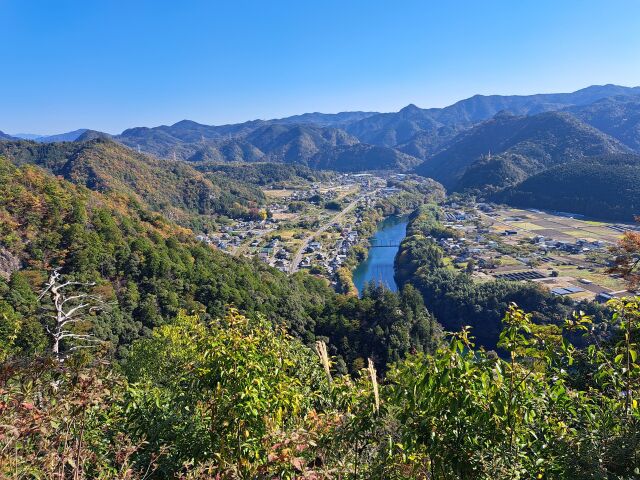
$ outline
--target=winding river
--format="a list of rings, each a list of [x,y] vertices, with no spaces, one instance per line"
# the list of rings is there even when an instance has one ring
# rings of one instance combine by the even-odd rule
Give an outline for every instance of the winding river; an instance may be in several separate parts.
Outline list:
[[[369,249],[367,258],[357,266],[353,274],[353,280],[355,285],[359,292],[362,292],[365,285],[372,281],[383,284],[392,291],[397,291],[397,285],[394,278],[394,260],[399,248],[399,244],[405,238],[408,221],[407,216],[390,216],[378,224],[378,228],[375,234],[370,239],[371,246]]]

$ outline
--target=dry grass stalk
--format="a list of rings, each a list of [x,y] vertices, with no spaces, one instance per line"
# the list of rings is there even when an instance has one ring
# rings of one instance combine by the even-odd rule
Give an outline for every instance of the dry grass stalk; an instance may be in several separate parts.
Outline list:
[[[368,370],[373,389],[374,397],[374,412],[378,414],[380,406],[379,391],[377,377],[377,373],[373,362],[370,357],[368,360]]]
[[[330,362],[327,349],[325,342],[321,341],[316,341],[316,351],[324,368],[329,382],[333,381],[332,380],[330,369]]]

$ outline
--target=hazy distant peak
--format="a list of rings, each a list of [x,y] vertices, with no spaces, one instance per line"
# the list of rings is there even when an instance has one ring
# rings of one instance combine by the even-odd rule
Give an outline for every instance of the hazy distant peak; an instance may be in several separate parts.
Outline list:
[[[401,113],[409,113],[420,112],[423,110],[418,107],[414,104],[412,103],[410,104],[409,104],[400,110]]]

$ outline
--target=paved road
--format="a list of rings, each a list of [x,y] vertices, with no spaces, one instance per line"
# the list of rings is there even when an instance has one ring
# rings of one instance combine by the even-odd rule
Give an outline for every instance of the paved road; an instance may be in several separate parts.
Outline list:
[[[360,201],[365,197],[365,195],[361,195],[349,204],[342,210],[323,224],[320,228],[306,237],[300,247],[296,252],[292,260],[288,272],[293,273],[299,270],[298,266],[301,262],[304,251],[313,240],[316,237],[325,231],[335,223],[339,223],[344,216],[355,208]],[[377,190],[372,193],[373,194],[377,193]]]

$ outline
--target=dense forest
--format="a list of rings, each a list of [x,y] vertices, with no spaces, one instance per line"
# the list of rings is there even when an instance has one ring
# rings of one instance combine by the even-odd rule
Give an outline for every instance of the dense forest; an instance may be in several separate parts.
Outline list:
[[[502,328],[502,317],[511,303],[515,303],[532,314],[536,322],[546,324],[560,324],[565,317],[570,314],[573,307],[570,301],[553,295],[539,285],[529,282],[524,283],[499,280],[479,283],[474,281],[466,272],[456,270],[445,265],[443,249],[436,243],[438,239],[458,236],[458,232],[442,225],[440,210],[435,204],[427,204],[414,212],[409,223],[406,236],[395,259],[396,279],[400,285],[411,285],[421,293],[428,308],[447,331],[457,331],[466,325],[472,327],[479,344],[489,348],[495,348]],[[594,304],[582,303],[577,308],[586,311],[600,319],[602,315],[601,309]]]
[[[197,171],[185,163],[157,159],[148,155],[137,153],[108,139],[99,138],[85,142],[40,143],[24,141],[0,141],[0,153],[16,165],[32,164],[40,166],[74,183],[86,186],[91,189],[126,196],[184,225],[193,226],[210,221],[212,213],[239,217],[251,215],[251,211],[264,202],[264,196],[260,190],[230,177],[210,177]]]
[[[590,217],[630,222],[640,213],[640,155],[608,155],[560,165],[533,176],[513,187],[492,196],[494,200],[526,208],[540,208],[586,215]]]
[[[222,174],[224,177],[239,181],[261,186],[270,185],[276,185],[286,182],[293,183],[299,181],[313,182],[318,181],[325,181],[335,177],[336,172],[314,170],[304,165],[290,164],[260,163],[224,163],[204,162],[193,165],[197,170],[203,172]]]
[[[516,116],[507,112],[501,112],[490,120],[479,124],[455,137],[443,151],[437,153],[416,168],[417,173],[434,178],[453,191],[474,187],[479,188],[488,185],[502,187],[515,183],[533,174],[562,163],[579,160],[591,156],[629,152],[629,149],[616,140],[565,112],[547,112],[529,116]],[[510,173],[506,176],[494,175],[498,168]],[[499,162],[500,166],[496,167],[495,162]]]

